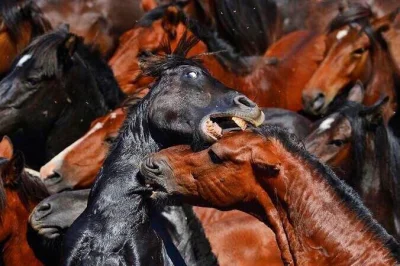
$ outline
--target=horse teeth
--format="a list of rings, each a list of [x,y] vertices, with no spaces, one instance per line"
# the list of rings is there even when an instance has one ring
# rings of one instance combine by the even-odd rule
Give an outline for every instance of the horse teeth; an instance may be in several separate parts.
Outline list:
[[[243,131],[247,128],[247,124],[246,121],[238,117],[232,117],[232,119]]]

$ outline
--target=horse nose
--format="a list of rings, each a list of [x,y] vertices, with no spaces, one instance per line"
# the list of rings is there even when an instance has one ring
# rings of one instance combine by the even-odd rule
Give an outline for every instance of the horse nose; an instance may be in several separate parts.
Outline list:
[[[142,167],[143,172],[149,174],[153,176],[158,176],[162,174],[164,166],[162,160],[156,159],[152,157],[148,157],[143,163],[141,169]]]
[[[52,205],[49,203],[40,203],[35,209],[33,214],[33,218],[37,221],[38,221],[49,215],[52,211]]]
[[[321,91],[317,91],[312,94],[312,95],[305,94],[304,93],[302,98],[304,107],[306,111],[308,111],[314,114],[319,114],[320,110],[321,111],[325,104],[325,97],[324,93],[320,92]]]
[[[250,99],[243,95],[239,95],[234,98],[234,103],[241,108],[254,108],[258,106],[252,101]]]
[[[49,162],[40,169],[40,177],[44,182],[48,182],[55,183],[59,181],[62,177],[58,168],[55,163]]]

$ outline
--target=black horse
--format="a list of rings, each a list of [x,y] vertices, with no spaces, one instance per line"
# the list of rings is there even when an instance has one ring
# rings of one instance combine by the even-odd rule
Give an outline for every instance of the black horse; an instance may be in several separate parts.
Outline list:
[[[110,110],[115,108],[123,98],[123,95],[114,79],[112,72],[107,65],[98,55],[91,52],[77,36],[69,33],[66,26],[37,38],[14,61],[11,72],[0,82],[0,135],[11,135],[17,149],[22,150],[26,155],[28,165],[36,169],[81,136],[87,130],[94,119],[105,114]]]
[[[382,118],[383,109],[388,102],[388,97],[369,107],[356,102],[347,102],[337,110],[314,125],[314,129],[304,141],[305,147],[322,161],[332,166],[339,177],[344,180],[357,191],[365,204],[371,211],[378,222],[384,226],[387,231],[398,239],[400,238],[400,169],[399,142]]]
[[[150,207],[146,198],[151,194],[150,189],[143,185],[138,175],[140,163],[145,156],[162,148],[181,143],[204,142],[211,143],[220,137],[224,132],[243,127],[246,122],[257,125],[261,124],[264,118],[260,109],[246,97],[226,87],[212,77],[201,65],[198,60],[185,58],[186,53],[199,41],[192,37],[187,38],[185,33],[173,54],[168,48],[165,56],[152,56],[144,58],[141,63],[145,74],[153,76],[157,78],[148,95],[136,105],[131,107],[124,125],[110,153],[98,175],[90,194],[87,207],[67,232],[64,244],[64,265],[159,265],[171,263],[165,254],[161,240],[151,227]],[[209,256],[209,260],[198,258],[197,265],[209,265],[215,263],[215,257]],[[178,264],[183,262],[173,261]]]

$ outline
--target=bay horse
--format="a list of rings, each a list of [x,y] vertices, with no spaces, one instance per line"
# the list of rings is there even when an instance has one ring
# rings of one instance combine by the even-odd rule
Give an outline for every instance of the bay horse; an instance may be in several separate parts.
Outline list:
[[[129,1],[119,0],[88,0],[82,1],[72,0],[56,0],[52,1],[42,0],[37,0],[37,4],[41,9],[46,17],[55,29],[64,23],[70,25],[71,32],[79,36],[82,36],[86,45],[100,52],[102,56],[107,58],[112,54],[118,43],[119,36],[124,32],[132,28],[144,13],[140,6],[140,0],[133,0]]]
[[[51,29],[50,25],[34,2],[29,0],[20,1],[12,0],[1,0],[0,5],[0,80],[9,71],[13,61],[34,38],[43,34]]]
[[[15,146],[25,154],[29,166],[37,169],[67,146],[80,137],[88,128],[94,119],[105,114],[110,110],[114,110],[124,97],[117,84],[109,67],[97,54],[92,52],[84,45],[79,37],[70,33],[66,27],[61,28],[38,37],[15,59],[11,71],[0,83],[0,135],[11,135]]]
[[[40,266],[44,264],[37,258],[33,249],[34,247],[30,245],[28,237],[28,218],[30,213],[37,204],[49,195],[45,187],[38,177],[32,176],[24,170],[24,158],[21,152],[14,152],[11,141],[5,136],[0,143],[0,173],[1,177],[0,184],[0,241],[2,245],[2,251],[0,260],[2,265],[8,266],[15,265],[27,265]]]
[[[210,206],[222,209],[238,209],[243,210],[257,217],[269,225],[274,232],[285,264],[294,265],[310,264],[316,265],[397,265],[400,260],[400,246],[372,217],[355,192],[335,175],[332,170],[305,151],[303,145],[285,131],[275,127],[266,127],[259,131],[234,133],[225,136],[207,149],[194,153],[189,146],[177,146],[166,149],[148,157],[141,163],[141,173],[146,184],[154,189],[149,199],[158,200],[165,198],[173,198],[201,206]]]
[[[188,51],[199,41],[192,37],[180,40],[175,51],[165,47],[171,52],[161,56],[148,57],[141,63],[144,73],[156,78],[149,92],[140,102],[129,109],[125,122],[98,175],[90,193],[87,207],[67,231],[64,243],[64,265],[73,265],[89,263],[103,264],[110,262],[141,265],[150,265],[171,264],[171,259],[177,263],[183,263],[170,246],[169,258],[160,238],[153,229],[151,217],[160,217],[156,210],[147,204],[146,195],[149,191],[137,177],[140,162],[145,156],[162,148],[181,143],[196,143],[202,145],[213,142],[226,132],[243,128],[247,124],[260,125],[264,119],[261,110],[249,99],[212,78],[205,68],[195,59],[186,58]],[[215,265],[216,259],[209,248],[205,256],[184,258],[192,260],[190,265]],[[174,217],[178,215],[181,210],[178,209],[169,214]],[[172,241],[163,238],[167,246]]]
[[[186,17],[183,11],[174,5],[166,5],[153,10],[140,20],[135,28],[121,36],[120,46],[109,62],[122,89],[128,95],[147,87],[153,80],[140,74],[139,59],[145,56],[150,52],[157,53],[165,40],[168,39],[173,48],[183,34],[193,34],[202,41],[191,50],[189,55],[204,54],[201,58],[205,66],[213,77],[221,81],[224,85],[234,88],[247,96],[262,107],[277,107],[297,111],[302,110],[302,90],[313,74],[323,59],[325,48],[325,36],[306,31],[295,32],[284,37],[269,47],[268,51],[264,51],[262,56],[243,56],[236,52],[234,48],[219,37],[217,33]]]
[[[355,5],[337,16],[331,23],[328,30],[331,34],[326,57],[312,77],[304,89],[303,94],[304,110],[315,115],[322,115],[326,113],[332,102],[339,98],[340,94],[345,96],[348,88],[352,86],[358,79],[365,85],[365,95],[363,103],[367,105],[372,105],[382,97],[389,96],[390,104],[386,106],[384,116],[386,122],[392,117],[397,108],[396,89],[399,85],[400,76],[382,33],[389,28],[391,21],[395,16],[396,11],[380,19],[374,19],[373,15],[370,9],[360,5]]]
[[[398,239],[400,235],[399,198],[398,193],[400,189],[398,180],[400,175],[398,152],[400,146],[397,139],[385,124],[383,118],[383,110],[387,102],[387,98],[369,107],[355,102],[348,102],[336,111],[317,123],[312,132],[304,141],[306,149],[333,168],[339,177],[356,190],[365,204],[371,211],[375,219],[384,226],[387,231]]]

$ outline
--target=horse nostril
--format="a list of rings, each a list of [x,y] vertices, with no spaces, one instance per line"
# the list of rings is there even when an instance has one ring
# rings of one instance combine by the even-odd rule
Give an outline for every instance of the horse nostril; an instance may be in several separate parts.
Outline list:
[[[39,220],[46,216],[52,212],[52,207],[50,203],[42,203],[36,208],[35,213],[35,220]]]
[[[252,108],[256,107],[257,105],[252,101],[246,97],[242,95],[241,95],[234,98],[234,102],[239,106],[241,107]]]
[[[312,108],[316,111],[320,110],[324,105],[325,103],[325,95],[322,93],[318,93],[314,99],[313,104]]]
[[[150,172],[157,175],[161,173],[161,169],[162,167],[161,162],[158,161],[154,159],[148,158],[147,160],[146,158],[145,165],[146,171]]]

